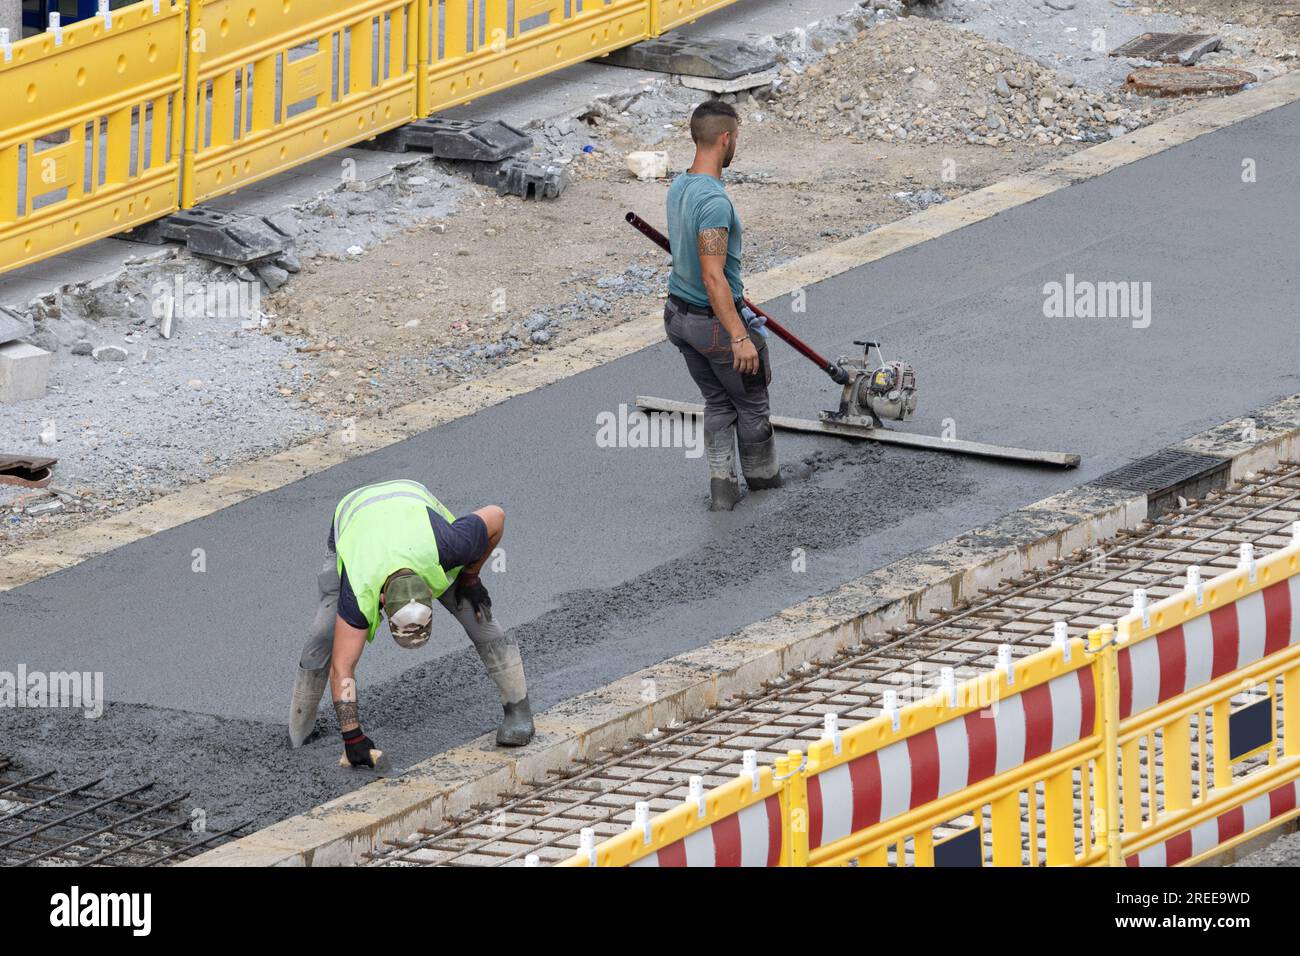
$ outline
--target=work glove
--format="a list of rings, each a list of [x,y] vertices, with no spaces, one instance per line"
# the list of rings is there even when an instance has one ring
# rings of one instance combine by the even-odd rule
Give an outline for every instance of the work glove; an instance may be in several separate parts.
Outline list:
[[[342,733],[346,757],[351,766],[356,767],[364,766],[373,768],[375,765],[372,756],[372,750],[378,750],[370,740],[359,727]]]
[[[468,601],[474,611],[476,620],[491,619],[491,598],[486,589],[477,575],[468,576],[463,574],[457,579],[455,592],[457,607],[464,601]]]
[[[770,337],[770,331],[766,328],[767,318],[765,315],[759,315],[747,306],[743,306],[739,313],[740,316],[750,331],[756,331],[765,338]]]

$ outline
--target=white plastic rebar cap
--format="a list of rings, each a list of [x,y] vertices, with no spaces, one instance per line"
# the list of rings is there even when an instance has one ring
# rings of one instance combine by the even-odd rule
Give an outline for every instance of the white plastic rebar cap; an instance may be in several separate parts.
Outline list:
[[[1006,680],[1009,685],[1014,683],[1014,673],[1012,653],[1012,648],[1010,644],[1001,644],[998,649],[998,668],[1004,672]]]

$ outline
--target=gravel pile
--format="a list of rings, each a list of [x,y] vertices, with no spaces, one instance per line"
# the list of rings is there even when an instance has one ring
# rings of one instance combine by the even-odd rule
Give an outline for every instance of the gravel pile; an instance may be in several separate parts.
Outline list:
[[[1115,90],[1090,90],[1079,87],[1072,76],[1057,72],[1006,47],[929,20],[911,17],[884,23],[857,35],[823,60],[801,68],[796,62],[786,65],[772,108],[780,120],[825,133],[889,142],[954,143],[995,146],[1014,140],[1057,146],[1067,141],[1088,143],[1106,140],[1180,110],[1184,101],[1163,102]]]

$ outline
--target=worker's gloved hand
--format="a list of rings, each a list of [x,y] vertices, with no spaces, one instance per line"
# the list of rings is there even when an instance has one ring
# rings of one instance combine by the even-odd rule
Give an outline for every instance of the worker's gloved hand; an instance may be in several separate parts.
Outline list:
[[[371,740],[370,740],[359,727],[342,733],[347,760],[354,767],[364,766],[373,768],[375,764],[372,756],[372,751],[377,749]]]
[[[474,611],[476,620],[482,621],[486,617],[490,619],[491,598],[478,575],[467,575],[463,573],[457,578],[455,595],[457,607],[464,601],[468,601]]]

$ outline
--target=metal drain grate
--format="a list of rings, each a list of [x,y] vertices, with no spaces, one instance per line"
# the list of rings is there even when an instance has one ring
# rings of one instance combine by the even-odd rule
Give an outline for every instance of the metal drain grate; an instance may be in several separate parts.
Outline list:
[[[1178,497],[1188,500],[1203,498],[1209,490],[1226,487],[1230,471],[1230,460],[1218,456],[1188,452],[1177,449],[1164,449],[1152,455],[1139,459],[1094,479],[1091,484],[1102,487],[1147,494],[1149,515],[1154,516],[1176,506]]]
[[[1129,57],[1161,62],[1188,65],[1196,62],[1204,54],[1218,49],[1222,39],[1215,35],[1199,34],[1154,33],[1143,34],[1130,40],[1113,50],[1110,55],[1116,57]]]

